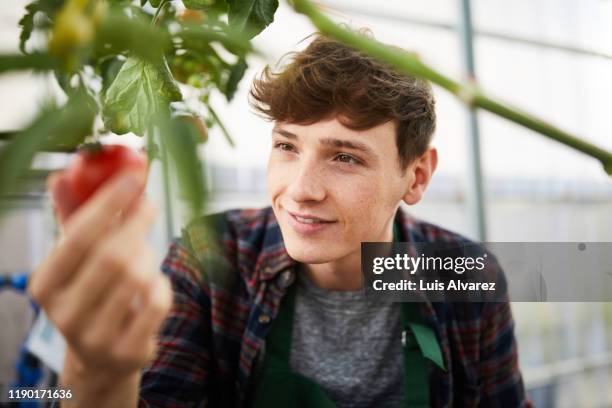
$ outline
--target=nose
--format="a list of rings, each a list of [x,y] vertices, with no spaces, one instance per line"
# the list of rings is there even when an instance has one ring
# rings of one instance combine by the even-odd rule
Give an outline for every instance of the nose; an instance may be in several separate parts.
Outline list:
[[[287,192],[290,198],[296,202],[321,201],[326,197],[324,178],[321,169],[317,166],[316,159],[303,158],[299,163],[296,168],[293,179],[288,186]]]

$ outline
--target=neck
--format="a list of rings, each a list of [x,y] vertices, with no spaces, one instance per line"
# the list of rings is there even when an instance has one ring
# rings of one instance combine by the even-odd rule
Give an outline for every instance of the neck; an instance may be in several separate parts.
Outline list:
[[[303,271],[312,282],[317,286],[326,290],[341,291],[353,291],[362,288],[362,279],[360,271],[360,252],[355,252],[339,260],[321,264],[303,264]]]
[[[359,250],[349,254],[342,258],[330,262],[318,264],[302,264],[302,271],[315,285],[326,290],[339,291],[353,291],[361,289],[363,285],[361,270],[361,254]],[[385,228],[384,239],[381,239],[377,242],[393,242],[393,225],[391,221],[389,226]]]

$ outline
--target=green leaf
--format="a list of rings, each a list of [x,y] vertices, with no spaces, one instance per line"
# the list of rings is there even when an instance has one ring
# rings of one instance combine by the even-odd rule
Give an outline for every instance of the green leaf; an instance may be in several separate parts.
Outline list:
[[[203,11],[205,14],[205,24],[210,24],[222,29],[227,26],[226,20],[226,16],[228,12],[228,4],[226,0],[183,0],[183,3],[187,9]]]
[[[200,26],[192,24],[184,24],[181,31],[177,32],[177,36],[183,40],[184,44],[183,48],[193,50],[197,50],[210,48],[210,44],[214,42],[219,43],[229,51],[235,55],[242,56],[253,50],[248,37],[244,33],[234,32],[226,32],[206,26]]]
[[[152,26],[143,14],[136,11],[131,13],[132,17],[129,17],[118,11],[112,9],[101,22],[96,32],[95,43],[94,49],[97,55],[114,55],[127,53],[131,56],[138,57],[147,61],[155,63],[172,47],[172,40],[169,34],[163,27]]]
[[[242,57],[232,66],[227,82],[225,86],[224,93],[226,97],[228,102],[232,99],[237,89],[238,85],[240,81],[243,77],[248,67],[246,62]]]
[[[46,109],[24,130],[13,136],[11,141],[2,147],[0,151],[0,197],[17,190],[19,178],[29,167],[33,158],[38,151],[45,150],[55,151],[62,150],[69,150],[76,147],[91,131],[95,114],[87,94],[82,91],[70,99],[64,107],[53,106]]]
[[[22,53],[27,53],[25,46],[27,41],[30,37],[34,29],[34,18],[36,13],[40,10],[40,6],[38,1],[36,0],[26,6],[26,12],[20,20],[18,24],[21,28],[19,47]]]
[[[200,56],[200,62],[206,66],[209,75],[211,80],[216,84],[218,88],[223,88],[223,72],[224,66],[220,59],[212,55],[208,54],[204,54]]]
[[[190,211],[190,218],[192,219],[202,214],[204,207],[206,195],[204,170],[197,153],[199,137],[198,130],[192,122],[183,120],[179,118],[173,118],[161,125],[160,132],[163,148],[169,153],[169,158],[172,163],[169,167],[173,169],[177,177],[180,197],[188,203]]]
[[[121,68],[126,61],[118,58],[119,57],[115,57],[104,60],[100,65],[100,72],[102,79],[101,97],[103,100],[108,89],[111,85],[117,76]]]
[[[274,15],[278,7],[278,0],[228,0],[229,8],[228,19],[231,27],[238,32],[246,33],[249,37],[253,37],[258,34],[266,27],[273,22]]]
[[[106,126],[115,133],[120,134],[131,132],[143,136],[155,115],[169,111],[169,102],[182,100],[181,92],[172,77],[165,60],[156,65],[134,58],[128,58],[119,71],[115,79],[107,90],[103,105],[103,119]]]
[[[45,14],[49,18],[53,17],[57,11],[63,4],[63,0],[34,0],[28,4],[25,8],[26,13],[22,17],[18,23],[21,28],[19,46],[20,51],[25,54],[27,53],[26,46],[27,41],[29,40],[33,31],[37,28],[35,25],[35,17],[38,12]]]
[[[189,9],[202,10],[208,9],[210,7],[215,4],[215,0],[182,0],[185,7]]]
[[[71,85],[70,80],[74,74],[67,73],[64,71],[58,70],[54,70],[54,76],[57,82],[57,83],[67,96],[73,93],[75,89]]]
[[[41,11],[46,14],[48,18],[53,18],[59,10],[64,6],[65,0],[38,0],[40,12]]]

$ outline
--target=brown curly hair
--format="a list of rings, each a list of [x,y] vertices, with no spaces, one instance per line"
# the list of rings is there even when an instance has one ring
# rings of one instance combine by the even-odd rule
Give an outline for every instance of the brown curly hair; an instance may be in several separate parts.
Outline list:
[[[427,150],[435,128],[435,100],[428,82],[398,72],[389,66],[381,63],[339,42],[315,32],[314,39],[303,51],[289,53],[291,60],[281,71],[275,72],[267,65],[260,76],[254,79],[250,93],[250,103],[255,110],[269,120],[306,124],[311,124],[333,115],[346,127],[357,130],[364,130],[392,120],[396,122],[396,142],[400,159],[400,167],[404,169]]]

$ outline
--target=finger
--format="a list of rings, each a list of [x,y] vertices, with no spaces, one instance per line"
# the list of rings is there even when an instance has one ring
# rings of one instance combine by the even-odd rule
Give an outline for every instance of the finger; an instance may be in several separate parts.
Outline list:
[[[111,329],[116,329],[118,335],[122,334],[134,317],[141,312],[144,306],[143,302],[147,297],[150,289],[160,277],[162,277],[156,264],[156,259],[155,252],[148,246],[144,256],[145,259],[138,272],[142,273],[142,285],[138,279],[134,284],[124,284],[129,295],[116,295],[121,297],[122,301],[108,306],[104,316],[101,311],[100,319],[113,319],[113,323],[108,327]]]
[[[158,210],[155,204],[149,201],[140,198],[131,209],[134,213],[130,214],[125,214],[123,223],[117,228],[116,232],[115,239],[124,241],[125,237],[138,238],[145,238],[155,220]]]
[[[148,284],[139,282],[150,282],[154,275],[159,273],[152,268],[153,261],[145,262],[137,272],[141,274],[145,279],[130,279],[130,281],[122,280],[116,282],[111,291],[108,292],[106,297],[98,307],[91,312],[90,318],[83,329],[83,345],[89,344],[91,349],[101,349],[110,350],[112,345],[121,334],[127,320],[128,316],[132,313],[131,308],[135,299],[142,299],[145,295]]]
[[[45,263],[45,267],[38,270],[30,289],[35,298],[42,299],[55,291],[57,287],[66,284],[86,255],[104,234],[109,222],[117,212],[129,206],[131,202],[139,193],[141,181],[136,175],[129,173],[122,173],[101,187],[87,203],[79,208],[70,218],[65,225],[65,234]]]
[[[143,339],[149,338],[158,333],[162,323],[165,320],[172,305],[172,290],[168,278],[164,275],[160,274],[149,289],[144,299],[142,308],[134,317],[125,330],[117,345],[120,353],[123,352],[127,353],[131,350],[136,350],[142,343]]]
[[[93,337],[109,337],[114,340],[120,335],[122,330],[125,326],[127,319],[132,313],[132,308],[136,299],[142,299],[144,292],[143,288],[139,286],[123,284],[124,285],[118,285],[108,299],[101,307],[98,314],[95,318],[97,326],[91,329]]]
[[[68,299],[74,299],[78,301],[78,310],[83,314],[96,307],[107,295],[110,288],[117,284],[124,284],[132,286],[142,286],[147,278],[141,271],[153,270],[152,262],[156,255],[145,245],[145,234],[153,220],[156,212],[155,208],[151,203],[144,201],[129,220],[109,238],[101,244],[83,264],[81,274],[74,279],[62,296]],[[70,305],[74,309],[77,305]]]

